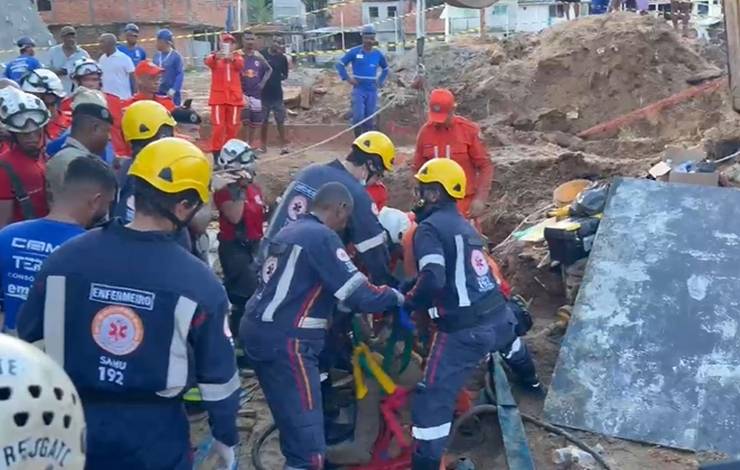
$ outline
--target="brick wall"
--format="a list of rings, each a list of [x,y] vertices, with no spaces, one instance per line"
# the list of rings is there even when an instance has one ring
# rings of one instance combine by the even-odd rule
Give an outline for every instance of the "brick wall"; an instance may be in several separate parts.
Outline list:
[[[225,23],[227,8],[230,0],[53,0],[52,5],[52,10],[48,12],[41,12],[42,19],[49,25],[96,25],[116,23],[139,22],[168,22],[194,25],[198,24],[221,28]]]

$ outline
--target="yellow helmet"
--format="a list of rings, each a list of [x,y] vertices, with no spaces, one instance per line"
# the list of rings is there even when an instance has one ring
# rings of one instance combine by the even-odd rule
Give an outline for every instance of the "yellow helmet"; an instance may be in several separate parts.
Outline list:
[[[146,140],[154,138],[159,130],[164,125],[168,125],[174,128],[176,126],[176,122],[168,110],[161,104],[157,102],[149,100],[142,100],[134,103],[127,107],[124,112],[121,125],[124,139],[128,142],[140,140]]]
[[[195,190],[203,203],[207,203],[209,199],[209,187],[212,171],[211,164],[198,147],[184,139],[171,137],[161,139],[148,144],[140,152],[130,167],[128,174],[142,179],[160,191],[170,194],[174,194],[190,189]]]
[[[362,134],[353,141],[353,145],[365,153],[378,156],[381,160],[382,164],[386,171],[392,171],[395,157],[395,147],[390,138],[383,133],[376,131],[369,131]]]
[[[464,199],[466,190],[466,176],[463,169],[458,163],[451,159],[445,158],[437,158],[427,161],[419,170],[414,177],[421,183],[440,183],[449,196],[455,199]]]

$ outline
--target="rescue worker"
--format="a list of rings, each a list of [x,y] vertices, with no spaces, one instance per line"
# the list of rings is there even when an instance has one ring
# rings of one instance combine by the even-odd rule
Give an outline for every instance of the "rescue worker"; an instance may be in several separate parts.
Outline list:
[[[37,97],[8,86],[0,91],[0,124],[10,135],[10,147],[0,155],[0,228],[14,222],[47,216],[48,208],[45,181],[45,166],[43,158],[45,142],[44,129],[50,119],[50,115],[44,103]]]
[[[172,99],[175,105],[180,106],[182,98],[181,93],[184,80],[184,62],[180,53],[174,49],[174,34],[168,29],[162,29],[157,33],[156,40],[156,47],[157,51],[153,58],[153,63],[164,70],[160,83],[159,90],[159,94],[167,96]]]
[[[259,243],[263,236],[266,209],[260,187],[253,181],[256,174],[256,154],[246,142],[236,139],[232,139],[226,143],[220,153],[218,160],[220,170],[231,172],[237,175],[239,180],[214,193],[214,201],[219,213],[218,253],[224,276],[224,284],[232,306],[230,321],[232,332],[238,334],[239,324],[247,301],[257,287],[257,274],[254,267],[254,257]]]
[[[115,176],[110,169],[98,159],[81,158],[71,163],[66,173],[63,190],[58,193],[47,217],[11,224],[0,230],[0,283],[2,287],[2,310],[5,315],[4,325],[0,325],[3,332],[12,334],[16,327],[16,317],[21,304],[26,300],[28,292],[40,267],[49,254],[66,241],[80,234],[106,217],[111,203],[114,199],[117,187]]]
[[[259,262],[263,264],[269,242],[283,227],[297,220],[299,216],[305,213],[318,188],[329,182],[341,182],[353,195],[354,203],[347,231],[342,234],[345,242],[352,244],[360,262],[373,282],[380,284],[396,285],[388,270],[388,256],[383,229],[377,219],[377,214],[363,184],[375,175],[381,175],[386,171],[392,171],[395,155],[395,147],[386,135],[376,131],[371,131],[355,139],[351,151],[345,161],[336,160],[327,164],[312,164],[298,173],[282,195],[279,204],[271,218],[265,237],[265,241],[260,248]]]
[[[244,57],[234,51],[236,44],[236,39],[230,34],[226,33],[221,35],[221,49],[217,52],[212,53],[205,58],[205,64],[211,71],[211,84],[208,104],[211,108],[211,122],[212,126],[211,145],[211,151],[216,155],[228,140],[235,139],[239,134],[241,126],[241,113],[244,106],[244,96],[242,92],[241,77],[241,72],[244,66]]]
[[[454,95],[447,89],[437,89],[432,91],[429,100],[429,110],[428,121],[422,127],[418,134],[412,170],[417,173],[424,163],[434,158],[451,158],[463,167],[468,183],[465,196],[457,203],[459,208],[466,218],[476,219],[483,215],[486,209],[486,203],[492,184],[494,169],[487,151],[480,137],[480,129],[476,124],[454,113],[456,107]]]
[[[124,102],[124,109],[136,102],[144,100],[151,100],[161,104],[170,112],[172,113],[177,107],[169,96],[158,93],[163,68],[156,66],[151,60],[146,59],[139,62],[135,69],[134,76],[135,74],[137,85],[137,92],[131,99]]]
[[[209,414],[215,452],[227,469],[235,464],[234,446],[239,442],[236,424],[239,382],[230,332],[225,327],[229,301],[217,277],[203,262],[187,255],[172,234],[185,226],[207,200],[212,169],[208,160],[196,146],[179,138],[165,138],[145,147],[131,166],[130,174],[135,180],[136,218],[128,225],[116,219],[65,244],[48,257],[18,317],[19,337],[30,342],[44,340],[46,352],[65,368],[78,389],[85,409],[87,425],[87,467],[113,470],[137,468],[183,470],[192,468],[188,423],[180,395],[195,381]]]
[[[466,195],[466,180],[463,168],[452,159],[437,158],[425,163],[415,175],[418,184],[419,200],[415,209],[418,225],[413,238],[414,256],[418,264],[418,274],[414,283],[407,291],[404,307],[407,311],[428,311],[438,330],[432,343],[427,361],[424,379],[418,386],[412,404],[412,432],[416,445],[412,463],[412,470],[438,470],[446,447],[457,396],[480,362],[491,351],[498,351],[514,341],[517,336],[515,330],[516,320],[497,284],[484,255],[483,242],[479,234],[462,216],[455,204]]]
[[[242,35],[242,48],[243,64],[241,84],[246,101],[242,119],[247,125],[248,131],[247,142],[255,148],[261,148],[264,143],[258,143],[254,141],[256,129],[260,128],[263,121],[262,93],[273,71],[269,63],[255,47],[256,38],[252,31],[244,31]]]
[[[331,316],[338,302],[357,312],[384,311],[397,307],[404,299],[394,288],[373,286],[352,262],[337,233],[345,229],[353,213],[353,196],[341,182],[328,182],[317,189],[307,211],[299,216],[295,222],[283,228],[270,240],[266,258],[260,273],[260,288],[249,301],[240,328],[240,337],[256,373],[280,434],[281,449],[286,459],[286,469],[323,469],[325,448],[320,378],[318,364]]]
[[[51,119],[45,130],[47,139],[50,141],[58,138],[72,124],[69,116],[61,111],[60,106],[61,100],[67,96],[60,78],[55,73],[48,69],[38,68],[26,74],[21,81],[21,89],[38,97],[43,101],[50,113]]]
[[[36,347],[10,336],[0,334],[0,386],[4,399],[0,401],[0,446],[3,450],[3,467],[7,469],[45,469],[62,468],[74,470],[85,469],[85,421],[82,406],[74,385],[61,367]]]
[[[122,160],[118,172],[119,188],[120,186],[118,201],[114,209],[114,215],[129,223],[134,219],[135,206],[133,197],[135,192],[133,180],[129,178],[129,168],[146,145],[163,138],[173,136],[176,123],[171,114],[161,104],[146,100],[134,103],[127,108],[122,120],[122,129],[125,140],[131,147],[131,158]]]
[[[104,154],[110,139],[110,133],[113,121],[110,113],[106,107],[106,102],[102,92],[88,89],[88,93],[76,93],[75,103],[72,115],[72,126],[61,150],[48,160],[46,173],[47,193],[51,202],[62,190],[66,172],[68,167],[72,161],[78,158],[90,158],[101,161],[100,155]]]
[[[23,77],[32,71],[43,67],[35,57],[35,49],[36,45],[34,40],[26,35],[18,39],[16,44],[19,49],[19,56],[6,64],[4,72],[4,76],[20,84]]]
[[[85,87],[90,89],[102,91],[102,71],[96,62],[90,59],[81,59],[75,63],[70,75],[76,87]],[[120,98],[112,94],[104,93],[107,103],[107,107],[113,119],[113,125],[111,131],[111,142],[116,156],[125,156],[127,153],[127,147],[123,138],[121,130],[121,121],[123,113],[123,103]],[[62,111],[71,115],[71,97],[67,97],[62,103]]]
[[[374,26],[368,24],[362,28],[362,45],[350,49],[335,66],[342,80],[349,82],[353,87],[351,102],[352,116],[352,124],[357,126],[354,130],[356,136],[368,131],[375,129],[374,119],[369,119],[376,111],[378,100],[378,89],[383,87],[388,76],[388,64],[383,53],[374,47],[376,43],[375,39],[376,33]],[[352,77],[348,74],[346,66],[352,63]],[[380,75],[377,74],[380,67]],[[358,125],[366,119],[368,120]]]
[[[0,125],[0,154],[1,154],[8,150],[11,144],[11,134]],[[20,86],[14,81],[6,78],[0,78],[0,90],[7,88],[13,88],[20,91]]]

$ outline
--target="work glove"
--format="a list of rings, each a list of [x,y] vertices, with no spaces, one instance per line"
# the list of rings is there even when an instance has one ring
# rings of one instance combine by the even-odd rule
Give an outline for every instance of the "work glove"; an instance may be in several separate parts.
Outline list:
[[[218,461],[215,468],[219,470],[231,470],[236,469],[236,458],[235,447],[230,447],[217,440],[214,439],[210,454],[218,456]]]
[[[398,311],[397,320],[398,318],[398,325],[403,329],[408,331],[412,331],[415,329],[415,325],[411,318],[409,311],[403,306],[401,306]]]
[[[174,97],[176,93],[176,90],[175,90],[171,88],[167,92],[167,96],[171,98],[175,98]]]

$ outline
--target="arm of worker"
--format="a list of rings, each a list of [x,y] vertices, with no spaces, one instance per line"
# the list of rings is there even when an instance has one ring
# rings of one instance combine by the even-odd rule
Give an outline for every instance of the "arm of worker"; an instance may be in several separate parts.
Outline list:
[[[350,226],[350,240],[356,249],[360,261],[374,284],[396,286],[397,282],[390,272],[390,256],[387,249],[385,232],[372,209],[372,202],[367,194],[362,194],[362,200],[355,198],[355,208],[352,215]]]
[[[379,287],[371,284],[352,262],[349,256],[344,249],[341,240],[336,234],[333,233],[317,243],[316,248],[310,253],[312,264],[321,278],[323,285],[331,292],[337,300],[356,312],[383,312],[399,306],[403,301],[403,295],[395,289],[385,286]]]
[[[281,81],[287,80],[289,73],[289,64],[286,56],[282,55],[281,58],[282,66],[281,77]]]
[[[470,208],[470,216],[473,218],[481,216],[485,210],[485,204],[487,200],[491,189],[494,173],[494,168],[489,156],[488,152],[480,137],[480,130],[477,126],[470,132],[474,132],[469,149],[469,155],[471,163],[477,174],[475,180],[475,195]]]
[[[195,378],[201,394],[202,402],[209,415],[209,423],[214,439],[229,447],[235,446],[239,439],[236,422],[239,405],[239,395],[240,381],[236,365],[233,343],[227,321],[229,306],[228,299],[222,287],[218,286],[219,292],[207,297],[215,299],[206,305],[199,305],[191,324],[189,340],[194,356]]]
[[[209,69],[213,70],[215,68],[217,57],[216,59],[216,54],[217,53],[213,52],[211,54],[207,55],[205,59],[204,58],[204,63]]]
[[[381,73],[378,80],[378,85],[381,89],[383,87],[388,77],[389,73],[389,69],[387,61],[384,54],[380,53],[379,64],[381,69]]]
[[[418,172],[421,167],[426,161],[423,152],[424,131],[424,127],[422,127],[417,135],[415,150],[414,158],[412,164],[412,174]]]
[[[434,297],[444,286],[446,282],[446,273],[444,253],[441,241],[432,227],[422,223],[418,227],[414,234],[414,251],[415,257],[418,261],[418,273],[415,284],[405,295],[405,306],[410,310],[425,310],[433,306]]]
[[[351,49],[345,53],[336,64],[336,69],[340,77],[344,81],[350,81],[354,80],[348,74],[346,66],[355,60],[355,49]]]
[[[244,207],[245,195],[244,190],[234,183],[230,185],[214,194],[214,200],[219,211],[230,223],[235,225],[239,223],[242,219],[244,211]]]

